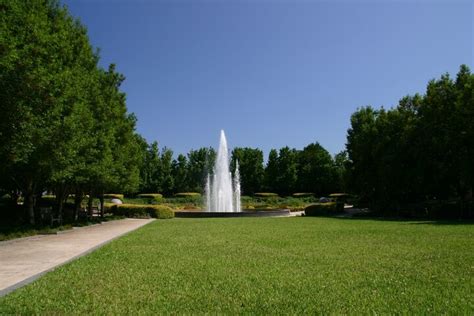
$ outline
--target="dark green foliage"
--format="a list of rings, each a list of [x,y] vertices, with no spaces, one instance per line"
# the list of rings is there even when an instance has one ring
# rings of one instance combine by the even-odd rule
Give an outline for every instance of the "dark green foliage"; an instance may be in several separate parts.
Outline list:
[[[201,194],[197,192],[180,192],[175,194],[174,197],[181,198],[200,198],[201,196]]]
[[[241,181],[241,189],[243,194],[251,195],[256,192],[260,191],[263,185],[264,177],[263,152],[259,149],[250,148],[246,147],[247,148],[234,148],[232,152],[231,167],[232,173],[235,174],[236,161],[238,161]]]
[[[258,192],[254,194],[254,196],[259,197],[265,198],[269,198],[278,197],[278,194],[269,192]]]
[[[170,208],[167,206],[159,205],[157,205],[153,207],[153,210],[151,214],[152,217],[160,219],[169,219],[174,218],[174,211]]]
[[[343,150],[335,155],[334,158],[334,166],[336,179],[335,180],[335,186],[336,186],[335,190],[340,191],[346,191],[350,189],[348,183],[348,168],[349,164],[348,155],[346,150]]]
[[[147,193],[143,194],[138,194],[138,197],[144,199],[152,199],[156,201],[160,201],[163,197],[163,195],[158,193]]]
[[[122,194],[116,194],[106,193],[108,194],[103,194],[103,197],[109,199],[118,199],[122,200],[124,199],[124,195]]]
[[[173,152],[165,146],[160,153],[157,141],[153,143],[149,145],[145,143],[142,147],[144,160],[141,165],[140,174],[140,192],[146,193],[163,192],[166,194],[171,194],[174,190],[174,181],[172,171],[172,167],[173,159],[172,161]]]
[[[188,181],[188,175],[187,171],[188,169],[188,165],[186,156],[179,154],[177,158],[178,159],[173,160],[172,165],[172,175],[174,182],[174,191],[177,192],[185,192],[189,190]]]
[[[302,192],[304,193],[293,193],[292,196],[295,197],[299,198],[308,197],[312,197],[315,195],[312,193],[308,193]]]
[[[276,189],[275,191],[282,195],[288,195],[296,191],[298,178],[298,153],[295,149],[291,149],[288,147],[284,147],[280,149],[278,159],[278,176],[275,181],[276,185]]]
[[[344,211],[343,210],[344,205],[343,203],[329,202],[327,203],[318,203],[310,205],[305,208],[305,215],[308,216],[327,216],[336,215]]]
[[[337,172],[334,162],[330,154],[319,144],[319,143],[315,143],[307,146],[301,151],[298,154],[298,171],[297,186],[300,191],[309,192],[313,192],[317,195],[324,195],[337,189],[338,185]]]
[[[166,194],[170,194],[174,192],[174,180],[172,174],[172,170],[173,152],[169,149],[165,147],[163,150],[161,157],[161,161],[162,183],[162,191]]]
[[[119,216],[123,216],[133,218],[145,218],[152,217],[162,219],[174,218],[174,212],[168,206],[162,205],[151,205],[129,204],[122,204],[120,205],[115,205],[110,208],[112,214]]]
[[[281,195],[290,195],[296,191],[307,192],[318,195],[323,195],[341,189],[345,173],[345,164],[337,165],[329,153],[318,143],[307,145],[303,150],[290,149],[289,147],[283,147],[278,152],[273,149],[270,151],[264,177],[264,186],[267,190],[276,192]]]
[[[361,108],[352,115],[347,144],[348,160],[345,162],[349,187],[373,208],[383,215],[403,215],[413,203],[423,203],[427,200],[446,200],[471,201],[474,184],[473,167],[474,155],[473,144],[474,100],[473,96],[474,86],[474,77],[467,67],[462,65],[455,81],[446,74],[439,79],[430,81],[425,95],[408,96],[401,99],[397,107],[387,110],[383,109],[375,110],[370,107]],[[417,207],[419,216],[426,216],[426,211]]]
[[[0,186],[9,191],[22,193],[29,220],[32,225],[38,216],[35,212],[36,197],[47,188],[55,192],[56,198],[55,212],[62,215],[63,207],[69,193],[76,193],[78,207],[85,193],[100,196],[103,192],[117,190],[131,193],[137,189],[140,157],[139,138],[134,132],[135,118],[127,113],[124,94],[119,89],[125,77],[116,72],[113,64],[106,71],[98,66],[99,57],[94,48],[90,45],[86,30],[58,1],[39,1],[1,0],[0,6],[0,110],[2,117],[0,124],[0,159],[2,163],[0,170]]]
[[[205,180],[208,174],[213,172],[212,170],[216,156],[216,151],[212,148],[201,148],[197,150],[192,150],[188,153],[187,184],[189,190],[195,192],[202,192],[205,184]]]
[[[118,216],[122,216],[134,218],[148,218],[153,211],[152,206],[148,205],[128,204],[121,204],[119,205],[115,205],[110,208],[111,213]]]
[[[269,153],[267,164],[265,169],[264,182],[264,186],[266,190],[273,191],[276,189],[276,178],[277,180],[279,174],[278,159],[278,153],[276,149],[271,149]]]
[[[162,185],[161,164],[158,143],[154,142],[149,145],[145,144],[145,148],[144,159],[140,173],[141,180],[140,187],[140,192],[153,192],[162,191]]]
[[[342,188],[341,181],[346,172],[342,169],[346,167],[345,160],[339,159],[340,165],[336,165],[329,153],[317,143],[311,144],[301,151],[287,147],[282,148],[278,151],[271,149],[266,169],[263,164],[263,153],[260,149],[248,148],[233,148],[231,162],[231,170],[234,174],[236,164],[238,160],[241,180],[241,187],[243,194],[251,195],[263,189],[267,189],[282,195],[289,195],[299,188],[311,190],[318,194],[329,193]],[[142,165],[141,176],[141,192],[152,192],[151,188],[173,188],[164,191],[165,195],[169,196],[176,192],[191,191],[202,192],[205,185],[206,176],[213,173],[212,167],[217,153],[211,148],[201,148],[197,150],[192,150],[185,156],[181,154],[171,162],[171,166],[167,169],[171,172],[166,172],[169,185],[165,185],[162,171],[165,155],[160,156],[156,142],[149,146],[144,143],[145,152],[144,156],[147,157]],[[168,167],[170,159],[166,158],[167,164]]]

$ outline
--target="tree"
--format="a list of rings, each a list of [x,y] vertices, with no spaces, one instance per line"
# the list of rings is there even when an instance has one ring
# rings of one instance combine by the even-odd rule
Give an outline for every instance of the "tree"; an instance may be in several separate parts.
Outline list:
[[[276,149],[271,149],[269,153],[267,164],[265,169],[264,180],[264,184],[265,190],[272,192],[276,192],[277,190],[277,184],[276,182],[279,175],[278,162],[278,153]]]
[[[349,185],[357,193],[370,202],[375,209],[387,211],[398,210],[408,203],[419,202],[428,199],[472,199],[473,178],[472,128],[474,119],[473,84],[473,77],[466,66],[461,66],[455,82],[446,73],[439,79],[429,81],[425,95],[407,96],[401,99],[396,107],[388,110],[382,109],[376,111],[369,107],[360,109],[352,115],[346,146],[348,154],[347,170],[350,180]]]
[[[333,192],[336,187],[336,170],[331,155],[318,143],[314,143],[305,147],[302,151],[298,152],[298,179],[297,187],[302,192],[312,192],[321,195]]]
[[[350,163],[348,159],[347,151],[343,150],[335,155],[334,158],[334,164],[336,175],[336,181],[337,191],[342,192],[344,192],[348,190],[348,186],[347,182],[348,176],[348,172],[347,170]]]
[[[158,144],[156,141],[146,147],[145,159],[141,173],[141,181],[142,185],[140,188],[140,192],[145,193],[156,193],[161,192],[161,183],[163,182],[161,178],[161,163],[159,149]]]
[[[98,55],[90,45],[85,28],[69,14],[66,8],[59,5],[58,1],[13,0],[0,2],[0,91],[2,119],[0,123],[0,158],[3,162],[2,175],[8,176],[18,189],[22,191],[31,224],[35,223],[35,199],[46,187],[53,188],[57,198],[57,211],[61,216],[63,203],[69,193],[76,191],[76,205],[80,203],[84,191],[101,196],[105,190],[119,189],[126,191],[135,191],[138,183],[139,147],[140,143],[135,131],[136,118],[126,112],[125,94],[119,90],[124,76],[116,72],[113,64],[106,71],[98,67]]]
[[[243,194],[248,195],[252,195],[256,192],[259,192],[262,188],[264,176],[263,157],[263,152],[259,149],[247,148],[234,148],[232,152],[231,165],[231,171],[235,174],[236,161],[239,161],[239,166],[241,182],[241,187]]]
[[[191,150],[188,154],[188,186],[191,191],[198,192],[202,192],[205,184],[205,179],[208,173],[211,173],[216,157],[216,151],[212,148],[204,148],[206,147],[195,150]]]
[[[189,190],[188,187],[187,173],[188,165],[186,156],[179,154],[177,158],[178,159],[173,160],[172,167],[172,174],[174,181],[174,192],[186,192]]]
[[[278,162],[278,175],[276,179],[277,193],[284,195],[287,195],[295,192],[297,183],[298,175],[298,153],[295,149],[291,149],[287,146],[280,149],[279,153]]]
[[[161,176],[162,180],[161,187],[162,188],[161,192],[165,194],[169,194],[174,191],[174,179],[172,173],[172,171],[173,151],[165,147],[162,151],[161,160],[161,172],[162,172]]]
[[[2,50],[0,57],[0,96],[2,100],[0,107],[3,119],[0,125],[1,145],[0,156],[14,182],[24,195],[30,223],[35,223],[34,208],[35,196],[53,176],[53,182],[71,178],[72,170],[59,172],[58,167],[54,162],[65,163],[74,156],[81,144],[69,145],[56,143],[62,129],[72,136],[71,144],[80,139],[78,129],[72,126],[86,111],[83,103],[86,84],[80,81],[89,75],[97,60],[89,44],[84,28],[70,16],[65,8],[60,7],[57,1],[2,1],[0,8],[2,18],[0,24],[0,46]],[[58,154],[62,146],[64,153]]]

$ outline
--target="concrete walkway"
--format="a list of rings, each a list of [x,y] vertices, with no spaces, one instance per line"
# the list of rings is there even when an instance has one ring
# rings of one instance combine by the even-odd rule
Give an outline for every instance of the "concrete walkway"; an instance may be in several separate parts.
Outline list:
[[[100,247],[114,239],[153,221],[153,219],[126,219],[107,222],[101,224],[73,229],[56,235],[41,235],[0,242],[0,297],[18,288],[35,280],[45,273],[57,267],[92,251]]]

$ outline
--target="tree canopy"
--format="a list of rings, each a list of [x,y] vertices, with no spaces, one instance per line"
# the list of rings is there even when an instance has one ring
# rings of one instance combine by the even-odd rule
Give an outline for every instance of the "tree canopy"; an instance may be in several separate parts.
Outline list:
[[[401,99],[397,106],[387,110],[383,108],[377,110],[369,106],[361,108],[353,114],[347,140],[348,168],[350,188],[372,204],[373,208],[389,210],[399,209],[402,204],[433,199],[439,200],[454,199],[471,199],[474,182],[472,161],[474,160],[473,145],[474,100],[473,96],[474,76],[466,65],[462,65],[454,81],[447,73],[429,82],[425,95],[407,96]]]
[[[3,117],[0,123],[0,157],[2,161],[1,176],[11,180],[4,189],[22,191],[31,224],[35,222],[35,198],[48,188],[54,190],[59,202],[72,193],[96,195],[119,187],[123,190],[136,190],[138,183],[139,154],[134,116],[127,113],[124,94],[119,90],[124,78],[112,64],[106,71],[98,66],[99,54],[90,44],[85,27],[70,15],[65,7],[61,6],[58,1],[14,1],[0,1],[0,99],[0,111]],[[62,212],[60,203],[58,213]]]

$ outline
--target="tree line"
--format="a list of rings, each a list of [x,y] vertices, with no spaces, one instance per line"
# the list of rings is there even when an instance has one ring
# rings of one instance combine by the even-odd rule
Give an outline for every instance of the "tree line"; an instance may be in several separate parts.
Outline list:
[[[102,196],[103,192],[113,190],[134,190],[139,184],[140,146],[140,137],[135,131],[136,118],[127,112],[125,94],[119,90],[124,78],[111,64],[106,70],[99,66],[99,53],[90,44],[85,27],[70,15],[65,7],[61,6],[58,1],[12,0],[1,0],[0,5],[0,110],[2,117],[0,124],[0,188],[10,193],[14,202],[21,194],[29,221],[33,225],[38,217],[36,200],[47,188],[56,194],[57,211],[60,215],[68,194],[75,194],[76,210],[87,194],[91,203],[93,196]]]
[[[346,148],[348,153],[347,174],[350,190],[360,195],[372,208],[387,212],[391,212],[405,208],[412,203],[427,201],[453,200],[463,202],[471,201],[470,207],[472,212],[474,176],[474,76],[466,65],[461,65],[459,71],[454,79],[447,74],[442,75],[439,79],[433,79],[428,83],[426,91],[423,95],[417,94],[402,98],[395,107],[388,109],[375,109],[370,106],[360,108],[351,117],[351,126],[348,132]]]
[[[265,165],[263,151],[257,148],[234,148],[231,153],[231,172],[235,172],[236,161],[238,161],[241,178],[241,190],[244,195],[252,195],[257,192],[263,191],[277,193],[281,195],[289,195],[296,192],[310,192],[320,195],[342,190],[343,186],[344,162],[348,156],[343,151],[334,158],[318,143],[313,143],[300,150],[284,147],[278,150],[272,149],[269,154],[268,161]],[[157,143],[148,144],[144,141],[142,146],[144,159],[140,171],[140,179],[139,192],[144,193],[163,193],[168,196],[178,192],[202,192],[204,187],[204,181],[208,173],[212,173],[216,154],[214,148],[201,148],[197,150],[191,150],[187,155],[179,154],[175,160],[171,149],[165,147],[160,151]]]

